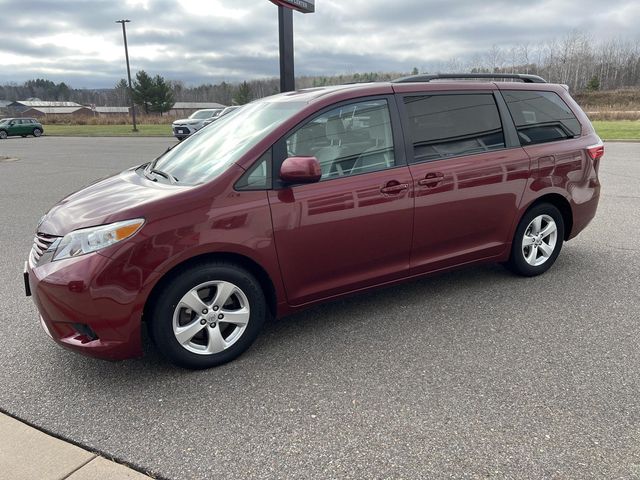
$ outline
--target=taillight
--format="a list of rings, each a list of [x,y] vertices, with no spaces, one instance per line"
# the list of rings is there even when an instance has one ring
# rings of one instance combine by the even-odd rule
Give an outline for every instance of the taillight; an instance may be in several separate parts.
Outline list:
[[[590,158],[595,161],[600,159],[604,154],[605,150],[603,142],[598,144],[587,147],[587,152]]]

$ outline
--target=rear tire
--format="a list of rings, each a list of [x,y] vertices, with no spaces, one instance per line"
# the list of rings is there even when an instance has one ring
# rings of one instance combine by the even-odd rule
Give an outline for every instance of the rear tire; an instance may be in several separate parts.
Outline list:
[[[33,131],[33,136],[36,137],[40,137],[42,134],[42,130],[38,128],[35,128]]]
[[[561,213],[553,204],[543,203],[533,207],[524,214],[517,228],[513,239],[510,258],[506,265],[511,271],[519,275],[531,277],[544,273],[554,264],[561,250],[564,238],[564,221]]]
[[[162,354],[175,365],[190,369],[203,369],[221,365],[235,359],[248,349],[261,331],[267,315],[266,299],[259,283],[251,273],[233,264],[224,262],[209,262],[186,269],[173,277],[157,294],[155,304],[151,306],[149,328],[150,336]]]
[[[8,136],[7,132],[3,130],[0,130],[0,139],[6,139]]]

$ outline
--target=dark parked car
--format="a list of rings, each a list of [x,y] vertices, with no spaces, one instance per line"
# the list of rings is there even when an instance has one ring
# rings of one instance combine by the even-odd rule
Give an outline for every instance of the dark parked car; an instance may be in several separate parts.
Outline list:
[[[10,136],[19,136],[26,137],[31,134],[35,137],[40,137],[44,132],[44,128],[36,119],[30,118],[5,118],[0,121],[0,139],[5,139]]]
[[[605,148],[587,118],[563,86],[544,83],[538,76],[508,76],[521,82],[444,81],[443,76],[415,76],[394,82],[339,86],[298,91],[258,100],[212,124],[150,163],[135,167],[74,193],[55,206],[38,224],[35,242],[25,269],[27,294],[33,294],[44,328],[61,346],[106,360],[141,356],[141,329],[144,322],[159,350],[174,363],[191,368],[205,368],[233,360],[251,345],[267,318],[282,316],[316,303],[432,273],[483,262],[503,262],[518,275],[539,276],[553,265],[564,242],[577,236],[595,216],[600,190],[598,170]]]

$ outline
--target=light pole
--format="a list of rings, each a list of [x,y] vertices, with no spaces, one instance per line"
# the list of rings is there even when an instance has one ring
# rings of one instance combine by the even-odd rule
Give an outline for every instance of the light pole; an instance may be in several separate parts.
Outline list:
[[[127,19],[115,21],[119,23],[123,26],[122,27],[124,42],[126,60],[129,90],[130,103],[132,116],[133,126],[133,131],[137,132],[135,107],[133,97],[133,93],[131,77],[129,60],[126,30],[125,24],[131,21]]]

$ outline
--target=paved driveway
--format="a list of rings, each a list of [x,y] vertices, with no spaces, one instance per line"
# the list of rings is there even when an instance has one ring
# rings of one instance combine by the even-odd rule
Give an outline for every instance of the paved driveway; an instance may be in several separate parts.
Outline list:
[[[23,296],[21,272],[37,220],[55,201],[92,180],[151,158],[174,142],[170,139],[94,139],[46,137],[0,141],[0,156],[17,156],[20,160],[0,163],[1,240],[0,279],[0,408],[56,434],[165,478],[564,478],[640,478],[640,246],[640,144],[608,144],[601,175],[604,187],[600,211],[589,229],[565,247],[555,267],[542,278],[518,279],[496,265],[457,271],[319,307],[269,325],[254,347],[235,363],[200,373],[170,368],[147,344],[148,356],[139,360],[111,363],[81,357],[56,347],[41,331],[32,301]]]

